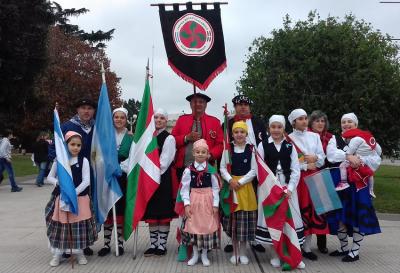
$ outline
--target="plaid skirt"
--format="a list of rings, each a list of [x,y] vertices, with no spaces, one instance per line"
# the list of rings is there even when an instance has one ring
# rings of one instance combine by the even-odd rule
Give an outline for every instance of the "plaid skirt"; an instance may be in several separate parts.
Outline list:
[[[232,213],[235,221],[235,225],[234,230],[235,228],[236,241],[255,241],[255,235],[257,224],[257,210],[254,211],[239,211]],[[231,218],[232,214],[229,216],[222,216],[222,225],[225,232],[228,236],[232,238],[233,227]]]
[[[182,244],[189,246],[190,245],[194,245],[198,247],[198,249],[219,249],[220,247],[220,241],[219,230],[210,234],[202,235],[192,234],[183,231],[185,224],[185,218],[182,222],[181,228],[180,228]]]
[[[47,229],[47,236],[49,240],[51,247],[61,249],[84,249],[94,244],[97,239],[96,225],[93,216],[89,219],[69,224],[64,224],[57,221],[52,220],[52,216],[54,211],[55,205],[56,195],[52,194],[50,200],[46,206],[45,211],[45,217]]]

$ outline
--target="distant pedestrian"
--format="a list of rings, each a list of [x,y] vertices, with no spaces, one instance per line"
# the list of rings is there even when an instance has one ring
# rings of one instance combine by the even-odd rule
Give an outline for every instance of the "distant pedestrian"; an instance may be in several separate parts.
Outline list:
[[[46,174],[46,172],[48,168],[48,149],[49,143],[48,141],[49,137],[49,133],[44,131],[39,134],[33,147],[35,165],[38,167],[39,171],[38,175],[36,179],[36,185],[41,188],[44,184],[44,178]]]
[[[15,181],[13,167],[12,168],[11,152],[12,146],[9,139],[13,138],[13,134],[11,130],[7,129],[6,128],[5,133],[6,134],[0,133],[0,184],[4,178],[3,173],[5,169],[7,172],[11,187],[11,192],[18,192],[22,191],[23,188],[18,186]]]

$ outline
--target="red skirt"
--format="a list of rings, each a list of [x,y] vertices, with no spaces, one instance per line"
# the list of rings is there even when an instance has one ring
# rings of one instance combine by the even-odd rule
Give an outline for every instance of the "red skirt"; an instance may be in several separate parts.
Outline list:
[[[319,234],[329,234],[329,228],[326,220],[324,215],[317,215],[307,186],[304,180],[305,177],[312,174],[318,170],[312,171],[314,170],[309,170],[305,171],[301,171],[301,175],[299,183],[297,189],[299,204],[300,211],[304,226],[304,235]]]

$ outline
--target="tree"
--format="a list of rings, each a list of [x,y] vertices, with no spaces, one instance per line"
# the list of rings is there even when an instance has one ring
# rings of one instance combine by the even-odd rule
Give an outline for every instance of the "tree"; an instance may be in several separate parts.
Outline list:
[[[87,43],[76,37],[66,35],[57,27],[51,27],[49,34],[49,41],[48,48],[49,63],[46,69],[40,75],[35,85],[35,90],[36,100],[27,107],[27,113],[22,124],[22,131],[29,132],[36,129],[44,130],[52,127],[53,118],[52,112],[57,101],[59,105],[60,120],[64,121],[76,114],[75,104],[78,99],[83,98],[90,98],[96,101],[98,100],[101,84],[100,62],[104,64],[106,71],[106,79],[111,108],[119,107],[122,103],[120,99],[121,90],[119,84],[120,79],[109,68],[110,61],[105,54],[104,50],[92,47]]]
[[[37,75],[45,67],[47,59],[46,48],[46,44],[48,29],[52,21],[52,17],[49,11],[50,7],[48,2],[44,0],[22,0],[18,1],[4,0],[0,2],[0,92],[0,122],[1,126],[12,128],[19,126],[21,120],[24,116],[27,104],[28,106],[33,97],[33,83]]]
[[[272,114],[283,114],[287,116],[290,111],[300,106],[309,112],[316,109],[321,109],[327,113],[332,125],[331,131],[339,132],[341,115],[348,112],[355,112],[360,120],[360,127],[372,131],[378,141],[386,151],[399,145],[400,133],[400,125],[398,121],[400,117],[400,88],[399,47],[391,41],[389,36],[373,29],[371,25],[362,20],[358,20],[352,15],[345,16],[343,22],[333,16],[322,20],[316,12],[311,12],[307,20],[293,24],[288,16],[284,19],[283,28],[272,31],[272,38],[262,37],[255,39],[250,47],[244,72],[237,84],[237,92],[246,94],[255,101],[253,109],[256,114],[268,117]]]
[[[124,101],[122,106],[128,110],[128,116],[131,117],[134,115],[138,115],[141,106],[141,102],[137,101],[134,99],[129,99],[128,101]]]

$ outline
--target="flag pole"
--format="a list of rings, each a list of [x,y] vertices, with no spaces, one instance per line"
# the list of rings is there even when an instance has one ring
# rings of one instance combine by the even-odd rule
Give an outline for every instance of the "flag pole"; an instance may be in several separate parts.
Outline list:
[[[117,225],[116,216],[116,211],[115,206],[114,204],[112,208],[113,216],[113,222],[114,236],[115,246],[116,256],[119,256],[118,239]],[[101,64],[101,69],[102,83],[105,84],[106,82],[105,75],[105,71],[104,66],[102,61]]]

